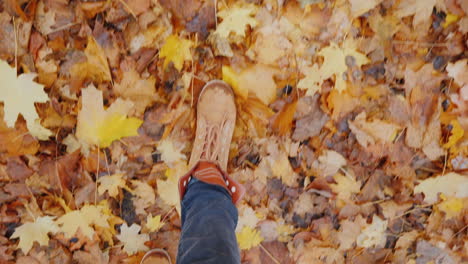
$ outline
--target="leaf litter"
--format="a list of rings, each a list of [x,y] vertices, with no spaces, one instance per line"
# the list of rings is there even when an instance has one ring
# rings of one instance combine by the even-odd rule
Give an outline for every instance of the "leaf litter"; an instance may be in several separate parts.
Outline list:
[[[239,208],[239,225],[236,231],[243,263],[462,263],[467,261],[468,161],[468,61],[467,56],[468,6],[464,0],[371,0],[230,1],[160,0],[78,2],[66,0],[39,0],[35,1],[4,1],[0,7],[0,137],[0,263],[58,262],[63,263],[138,263],[146,250],[161,247],[175,260],[180,229],[180,208],[177,181],[186,171],[195,129],[195,102],[203,85],[213,79],[223,79],[235,89],[238,116],[227,170],[246,187],[247,193]]]

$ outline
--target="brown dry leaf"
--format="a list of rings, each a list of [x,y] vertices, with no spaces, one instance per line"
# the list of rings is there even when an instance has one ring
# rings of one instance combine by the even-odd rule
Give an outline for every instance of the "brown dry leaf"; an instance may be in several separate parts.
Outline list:
[[[88,36],[87,46],[84,52],[88,61],[80,63],[74,65],[71,69],[71,75],[75,78],[81,80],[88,78],[98,82],[111,81],[112,79],[111,73],[109,67],[106,56],[102,48],[96,41],[93,36]]]
[[[135,115],[138,116],[142,115],[147,107],[151,105],[158,97],[155,90],[156,80],[153,75],[146,79],[141,78],[139,74],[133,69],[123,73],[123,78],[120,83],[114,85],[114,90],[117,95],[121,96],[122,98],[130,100],[134,103],[133,110]]]
[[[376,119],[369,121],[366,120],[366,113],[362,112],[356,117],[354,121],[348,121],[349,126],[351,130],[355,135],[359,143],[362,147],[366,148],[370,145],[373,145],[379,142],[382,143],[391,143],[396,137],[399,130],[401,129],[400,126],[380,120]]]
[[[269,105],[276,97],[276,91],[277,87],[273,77],[278,71],[274,68],[261,64],[257,64],[241,72],[239,76],[239,88],[241,91],[246,90],[255,95],[262,102],[266,105]]]

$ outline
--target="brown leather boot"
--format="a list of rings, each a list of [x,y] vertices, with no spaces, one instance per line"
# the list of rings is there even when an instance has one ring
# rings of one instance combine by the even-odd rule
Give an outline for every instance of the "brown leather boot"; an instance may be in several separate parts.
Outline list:
[[[228,191],[231,196],[233,203],[237,203],[241,199],[245,192],[245,188],[226,173],[230,144],[232,139],[236,117],[236,109],[233,92],[229,85],[222,81],[218,80],[214,80],[207,83],[200,94],[197,106],[197,123],[196,134],[189,163],[190,171],[179,180],[179,189],[180,199],[182,200],[185,193],[187,185],[192,177],[209,184],[219,185]]]
[[[232,90],[229,85],[222,81],[218,80],[214,80],[207,83],[200,94],[197,107],[197,122],[196,135],[189,163],[190,169],[194,166],[201,160],[213,162],[218,164],[222,170],[226,171],[227,167],[230,145],[234,129],[236,118],[236,107],[234,101],[234,96]]]

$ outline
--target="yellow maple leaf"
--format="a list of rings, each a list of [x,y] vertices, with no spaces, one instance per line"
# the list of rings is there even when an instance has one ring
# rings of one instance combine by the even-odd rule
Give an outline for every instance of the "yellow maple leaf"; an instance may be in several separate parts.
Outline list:
[[[124,244],[124,250],[128,255],[132,255],[140,251],[147,251],[148,247],[143,243],[149,241],[149,234],[139,234],[141,227],[136,224],[132,224],[129,228],[126,222],[120,226],[120,234],[115,236]]]
[[[157,182],[157,192],[163,201],[168,205],[176,207],[177,212],[178,212],[180,216],[180,199],[178,191],[178,182],[179,178],[183,176],[187,171],[187,164],[184,162],[178,162],[174,167],[166,170],[165,174],[167,178],[166,180],[162,180],[158,179]]]
[[[186,39],[182,39],[175,35],[170,35],[166,40],[165,44],[164,44],[159,53],[159,57],[161,58],[165,57],[164,65],[164,69],[166,69],[169,63],[173,62],[175,68],[180,71],[182,68],[185,60],[191,60],[192,56],[190,50],[190,48],[194,45],[192,41]]]
[[[103,213],[103,206],[99,205],[85,205],[79,210],[75,210],[67,213],[60,217],[56,222],[59,225],[61,233],[62,231],[68,239],[74,236],[79,229],[82,234],[86,236],[90,239],[92,239],[95,232],[92,226],[94,225],[103,228],[110,228],[108,221],[109,216]]]
[[[247,25],[250,25],[253,29],[257,24],[256,19],[252,17],[256,14],[257,8],[253,5],[247,5],[242,7],[238,6],[223,10],[217,13],[218,17],[224,18],[222,22],[218,24],[216,31],[213,33],[222,38],[228,39],[229,35],[233,33],[235,37],[245,37],[245,30]]]
[[[253,229],[249,226],[245,226],[240,232],[236,234],[238,245],[239,243],[239,248],[242,250],[247,250],[259,245],[263,240],[263,238],[258,230]]]
[[[102,91],[98,90],[91,84],[88,88],[82,89],[82,108],[78,114],[78,118],[76,136],[81,142],[83,144],[87,146],[96,145],[103,148],[107,147],[115,140],[125,137],[138,135],[137,129],[143,122],[142,120],[135,118],[127,118],[126,115],[133,106],[132,102],[123,100],[119,98],[107,109],[105,110],[103,106],[103,98]]]
[[[157,231],[166,223],[162,222],[161,221],[161,215],[157,215],[153,217],[150,213],[148,216],[147,214],[146,226],[150,231],[151,232]]]
[[[125,188],[126,184],[125,179],[123,179],[124,174],[118,173],[116,173],[116,174],[99,177],[98,181],[99,185],[98,190],[99,195],[103,194],[107,191],[109,195],[110,196],[115,198],[118,194],[120,188]]]
[[[111,73],[109,67],[106,56],[102,48],[96,41],[93,36],[88,36],[87,46],[84,52],[88,61],[80,63],[74,65],[71,69],[71,75],[79,79],[91,78],[93,80],[100,82],[107,81],[111,81],[112,79]]]
[[[248,91],[247,87],[243,86],[242,89],[239,85],[239,77],[238,79],[239,74],[234,71],[230,66],[223,65],[222,68],[222,79],[232,87],[236,95],[240,95],[239,96],[244,99],[247,99],[248,95]]]
[[[446,219],[450,219],[456,217],[460,214],[464,207],[464,199],[453,197],[446,197],[446,196],[442,194],[441,197],[444,201],[442,202],[437,206],[439,210],[444,212],[445,213],[445,217]]]
[[[321,49],[318,53],[318,55],[323,57],[324,61],[320,69],[320,74],[324,80],[329,78],[335,75],[335,89],[340,92],[346,91],[346,82],[343,78],[343,73],[347,71],[346,58],[348,56],[353,56],[355,65],[359,67],[369,62],[369,59],[363,54],[357,51],[356,50],[356,45],[352,39],[346,39],[341,48],[335,43],[331,43],[330,45],[326,47]]]
[[[298,82],[297,87],[300,89],[308,90],[306,92],[307,97],[308,96],[312,96],[317,92],[320,90],[323,80],[320,74],[320,72],[317,64],[315,64],[311,67],[306,67],[302,70],[305,76],[306,77],[302,79]]]
[[[159,142],[157,149],[161,154],[161,160],[165,162],[169,165],[171,165],[182,160],[186,159],[185,155],[181,153],[183,146],[179,148],[176,148],[174,142],[167,138]]]
[[[47,140],[52,134],[52,132],[42,126],[39,121],[39,117],[34,104],[35,102],[44,103],[49,101],[49,97],[44,91],[42,85],[35,82],[32,80],[36,77],[36,73],[24,73],[17,77],[17,70],[9,66],[7,62],[0,60],[0,74],[2,81],[0,85],[0,101],[4,101],[4,119],[8,127],[14,127],[19,114],[21,114],[26,121],[27,127],[31,134],[41,140]]]
[[[116,83],[113,90],[114,90],[116,94],[126,99],[131,100],[134,104],[133,108],[136,115],[140,115],[144,113],[145,109],[153,102],[157,99],[156,90],[155,88],[156,80],[154,76],[150,76],[150,77],[146,79],[142,79],[137,71],[133,69],[123,73],[123,78],[120,83]]]
[[[452,125],[451,135],[450,136],[447,143],[446,143],[442,146],[447,149],[455,145],[464,135],[464,130],[457,119],[455,119],[450,122],[450,125]]]
[[[34,222],[28,222],[16,228],[10,239],[19,238],[19,242],[18,247],[22,250],[24,254],[28,254],[29,251],[32,247],[34,242],[38,242],[42,246],[47,246],[49,241],[48,233],[55,233],[59,231],[58,227],[53,220],[56,217],[46,216],[36,218]]]

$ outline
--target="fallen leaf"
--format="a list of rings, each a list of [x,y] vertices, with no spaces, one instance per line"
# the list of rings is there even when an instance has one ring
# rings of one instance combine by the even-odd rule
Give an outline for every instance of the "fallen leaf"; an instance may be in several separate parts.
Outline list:
[[[31,134],[41,140],[47,140],[52,134],[52,132],[41,125],[39,121],[39,117],[34,104],[35,102],[44,103],[49,101],[49,96],[43,91],[43,86],[33,81],[36,76],[36,73],[24,73],[18,76],[17,75],[17,70],[9,66],[7,62],[0,60],[0,71],[2,78],[2,83],[0,86],[0,101],[4,101],[4,119],[8,127],[14,127],[19,114],[21,114],[26,121],[27,127]]]
[[[150,249],[145,245],[145,242],[149,241],[149,234],[139,234],[141,228],[138,224],[133,224],[129,227],[126,222],[120,226],[120,234],[115,236],[124,244],[124,250],[128,255],[132,255],[140,251],[146,251]]]
[[[138,135],[137,130],[143,122],[143,121],[136,118],[126,118],[127,114],[133,106],[132,102],[123,100],[119,98],[108,108],[104,110],[103,103],[103,98],[102,91],[98,90],[91,84],[88,88],[82,89],[82,108],[78,114],[78,118],[76,136],[82,143],[88,146],[96,145],[102,148],[108,147],[113,141],[125,137]]]
[[[100,205],[84,205],[80,210],[76,210],[66,213],[56,220],[56,222],[59,226],[59,230],[64,233],[67,238],[71,238],[75,236],[78,230],[85,236],[89,239],[93,239],[93,235],[96,233],[92,226],[95,226],[105,228],[110,228],[110,227],[107,221],[109,216],[103,213],[104,208]]]
[[[351,200],[353,194],[358,193],[359,193],[361,186],[361,184],[354,179],[349,176],[342,175],[341,173],[336,173],[333,177],[336,182],[336,184],[331,184],[330,187],[332,188],[333,192],[337,194],[337,197],[343,200]]]
[[[357,238],[356,242],[358,246],[367,248],[372,247],[384,247],[386,240],[386,236],[385,232],[388,224],[388,220],[383,220],[378,217],[374,214],[372,223],[364,228],[361,233]]]
[[[168,164],[170,166],[182,160],[186,160],[186,156],[180,152],[182,151],[183,147],[184,146],[178,147],[175,146],[173,141],[168,138],[165,139],[159,142],[157,149],[160,154],[161,152],[161,160]]]
[[[372,0],[366,1],[368,0],[349,0],[349,1],[351,5],[351,15],[354,17],[358,17],[360,16],[379,5],[383,0]]]
[[[250,25],[253,29],[257,24],[256,19],[252,17],[256,14],[256,9],[254,5],[245,5],[244,7],[236,6],[229,9],[225,9],[217,13],[217,16],[222,18],[224,20],[218,24],[217,29],[213,33],[224,39],[228,39],[229,35],[233,32],[234,37],[241,37],[242,40],[245,35],[245,30],[247,25]],[[237,40],[233,42],[238,42]]]
[[[53,221],[55,217],[46,216],[36,218],[34,222],[28,222],[16,228],[10,239],[19,238],[18,248],[20,248],[24,254],[28,254],[33,245],[34,242],[38,242],[39,246],[48,246],[49,240],[48,233],[56,234],[59,230],[58,226]]]
[[[166,170],[165,174],[167,178],[166,180],[162,180],[158,179],[157,182],[157,190],[159,195],[164,202],[169,205],[176,207],[176,208],[180,216],[180,199],[178,191],[178,182],[179,178],[183,176],[188,170],[186,162],[178,162],[174,167]]]
[[[343,78],[343,73],[345,73],[348,68],[346,64],[346,57],[352,57],[355,65],[359,67],[370,62],[370,60],[363,54],[357,51],[355,42],[351,39],[348,39],[343,42],[341,49],[337,44],[332,42],[329,46],[322,48],[317,54],[323,57],[324,61],[320,69],[320,74],[323,80],[325,80],[333,76],[335,77],[335,89],[340,93],[346,90],[346,82]]]
[[[464,134],[464,130],[461,126],[458,120],[455,119],[451,121],[450,124],[452,127],[451,134],[447,142],[442,146],[447,149],[454,146],[459,140],[463,138]]]
[[[259,221],[259,219],[252,208],[246,204],[241,204],[243,205],[240,205],[238,210],[239,214],[238,222],[236,228],[236,232],[240,232],[246,226],[251,228],[254,229]]]
[[[123,78],[120,83],[114,85],[114,90],[116,94],[126,99],[131,100],[134,104],[133,108],[135,112],[135,115],[139,116],[143,114],[146,108],[152,104],[157,98],[155,88],[156,84],[156,80],[153,75],[146,79],[142,79],[138,73],[133,69],[123,73]]]
[[[120,173],[118,173],[111,175],[107,175],[99,177],[98,180],[99,185],[98,190],[99,195],[103,195],[106,192],[108,192],[109,196],[115,198],[116,198],[119,193],[119,189],[124,188],[126,187],[126,183],[125,179],[123,179],[124,174]]]
[[[431,204],[437,202],[439,192],[449,197],[466,198],[468,197],[468,177],[463,175],[458,174],[453,172],[447,174],[434,177],[426,179],[420,182],[414,189],[414,193],[424,193],[424,201]]]
[[[102,48],[96,41],[93,36],[88,36],[88,43],[86,48],[84,52],[86,56],[87,60],[86,62],[78,63],[74,65],[71,69],[71,75],[79,80],[83,80],[87,78],[91,78],[93,80],[98,82],[111,81],[112,78],[108,63],[107,58]]]
[[[360,145],[366,148],[370,145],[374,145],[378,142],[385,143],[390,143],[394,140],[397,135],[398,130],[402,129],[398,125],[387,122],[377,119],[371,121],[367,121],[366,115],[365,111],[356,116],[354,121],[349,120],[348,123],[351,130],[355,135]]]
[[[237,241],[240,249],[243,250],[247,250],[257,246],[264,240],[261,236],[259,231],[251,228],[249,226],[245,226],[239,233],[236,233]]]
[[[248,87],[244,85],[242,91],[239,85],[239,79],[238,75],[240,75],[234,71],[231,67],[223,65],[222,68],[222,79],[232,87],[235,94],[239,96],[243,99],[247,99],[248,95]]]
[[[161,222],[161,215],[157,215],[153,217],[151,214],[148,214],[147,216],[146,223],[146,227],[152,232],[158,231],[165,223],[163,222]]]
[[[414,15],[413,22],[413,26],[416,26],[430,19],[432,11],[438,0],[417,1],[419,0],[407,0],[399,3],[398,7],[395,13],[397,17],[402,18],[407,16]]]
[[[315,64],[311,67],[306,67],[302,70],[305,77],[298,82],[297,86],[299,89],[303,89],[306,90],[306,95],[309,96],[313,96],[315,93],[320,91],[321,85],[323,81],[323,79],[320,74],[322,74],[320,72],[317,64]]]
[[[465,206],[464,205],[464,199],[453,197],[446,197],[445,195],[441,195],[444,201],[438,204],[437,207],[439,210],[445,213],[445,217],[446,219],[450,219],[459,216]]]
[[[273,77],[277,72],[277,70],[271,67],[259,64],[257,64],[241,72],[239,76],[239,91],[249,91],[249,93],[253,93],[258,99],[266,105],[270,104],[276,97],[276,91],[277,87]]]
[[[148,184],[148,183],[137,180],[133,180],[132,183],[135,187],[132,191],[136,197],[136,202],[134,199],[135,208],[136,206],[135,211],[139,214],[145,214],[144,210],[154,204],[156,198],[154,188]]]
[[[159,58],[165,58],[164,63],[165,70],[171,61],[177,70],[181,71],[183,66],[184,61],[192,59],[190,48],[195,44],[190,40],[184,39],[179,37],[175,35],[170,35],[166,40],[165,44],[162,47],[159,53]]]
[[[346,165],[346,159],[339,153],[335,151],[331,150],[325,150],[321,156],[320,155],[315,163],[314,161],[313,167],[320,172],[320,177],[325,177],[333,175],[338,172],[340,168]]]

